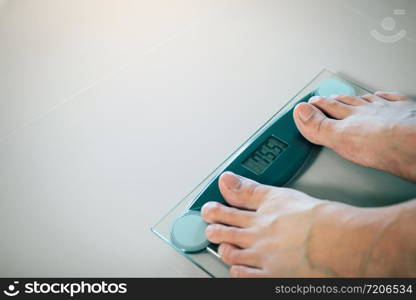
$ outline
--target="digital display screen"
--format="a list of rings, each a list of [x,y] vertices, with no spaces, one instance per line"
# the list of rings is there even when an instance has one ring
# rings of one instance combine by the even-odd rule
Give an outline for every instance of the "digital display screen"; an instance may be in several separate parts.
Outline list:
[[[271,136],[268,138],[256,148],[254,152],[249,155],[241,164],[250,171],[257,175],[262,174],[266,169],[272,165],[272,164],[277,158],[288,146],[286,143],[280,140],[274,136]]]

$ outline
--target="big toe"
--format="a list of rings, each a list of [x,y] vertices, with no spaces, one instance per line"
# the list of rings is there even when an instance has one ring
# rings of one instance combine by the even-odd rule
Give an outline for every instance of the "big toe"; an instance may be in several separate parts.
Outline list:
[[[300,103],[295,107],[294,112],[294,119],[297,126],[302,135],[311,142],[317,144],[325,146],[330,147],[335,143],[336,134],[335,133],[337,120],[332,119],[328,118],[325,114],[313,105],[306,103]]]
[[[266,185],[262,185],[252,180],[235,174],[229,171],[226,171],[220,176],[219,181],[219,187],[222,194],[225,200],[230,204],[237,207],[242,208],[249,210],[257,210],[266,199],[266,194],[270,191],[271,187]]]

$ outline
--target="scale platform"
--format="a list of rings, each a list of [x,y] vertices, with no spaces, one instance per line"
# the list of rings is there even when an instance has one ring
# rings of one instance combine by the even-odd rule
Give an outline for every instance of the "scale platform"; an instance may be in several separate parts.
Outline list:
[[[199,210],[206,201],[223,201],[216,188],[218,176],[226,170],[231,170],[240,175],[249,177],[262,183],[291,187],[318,198],[342,202],[352,205],[366,207],[384,206],[408,200],[416,195],[416,184],[378,170],[362,167],[344,160],[331,150],[311,144],[301,137],[293,126],[292,111],[297,103],[308,100],[313,95],[329,96],[333,94],[350,94],[358,96],[373,92],[324,69],[305,87],[237,149],[193,190],[152,227],[153,232],[177,251],[212,277],[229,277],[229,267],[220,260],[217,251],[217,246],[206,241],[203,234],[206,223],[200,219]],[[269,134],[273,126],[276,130]],[[272,166],[278,164],[279,168]]]

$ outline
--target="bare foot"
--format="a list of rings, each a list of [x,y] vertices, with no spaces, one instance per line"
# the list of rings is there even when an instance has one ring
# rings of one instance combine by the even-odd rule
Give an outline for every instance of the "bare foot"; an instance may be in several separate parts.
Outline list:
[[[262,185],[226,171],[219,179],[219,186],[222,194],[228,203],[235,207],[229,207],[216,202],[209,202],[204,205],[201,212],[204,219],[210,224],[206,231],[207,238],[214,243],[220,244],[219,253],[223,261],[231,266],[231,275],[235,277],[319,277],[342,276],[416,276],[416,233],[413,229],[416,225],[416,200],[390,207],[376,208],[358,208],[339,203],[316,199],[292,189]]]
[[[380,169],[416,182],[416,102],[398,93],[378,92],[360,97],[344,95],[335,95],[327,98],[323,97],[312,97],[308,103],[298,104],[294,111],[294,118],[300,132],[311,142],[331,148],[341,156],[346,159],[365,166]]]

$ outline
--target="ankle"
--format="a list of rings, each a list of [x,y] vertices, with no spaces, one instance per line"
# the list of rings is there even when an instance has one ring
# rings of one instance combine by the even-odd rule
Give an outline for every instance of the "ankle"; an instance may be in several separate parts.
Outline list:
[[[334,202],[329,202],[328,204],[324,204],[316,209],[316,221],[311,229],[310,233],[308,249],[308,257],[311,267],[316,270],[323,271],[324,269],[326,275],[346,277],[383,276],[390,273],[391,264],[385,264],[386,260],[380,259],[373,260],[375,246],[380,247],[379,242],[394,219],[391,214],[384,211],[378,208],[360,208]]]
[[[403,277],[410,276],[414,277],[416,274],[416,262],[414,258],[416,257],[416,234],[414,231],[416,224],[415,215],[416,217],[416,200],[411,200],[404,203],[384,208],[380,208],[381,212],[381,217],[385,219],[386,225],[380,233],[377,242],[371,250],[370,256],[371,260],[366,271],[368,276],[374,276]],[[382,269],[382,274],[379,273]]]
[[[411,122],[411,124],[399,124],[393,127],[389,136],[387,134],[384,153],[386,155],[379,155],[382,160],[380,163],[380,169],[394,174],[411,181],[416,182],[416,122]]]
[[[399,142],[396,146],[398,149],[398,155],[400,155],[399,159],[400,163],[399,162],[400,168],[400,175],[405,178],[411,181],[416,182],[416,150],[415,152],[416,146],[416,123],[411,126],[402,130],[402,134],[399,138]]]
[[[326,276],[342,277],[349,276],[357,276],[360,264],[356,259],[358,256],[349,250],[357,251],[352,245],[345,233],[346,232],[345,225],[349,215],[352,215],[351,209],[353,210],[356,208],[340,203],[331,201],[327,201],[314,208],[314,220],[309,232],[307,252],[307,256],[311,269],[322,273]]]

